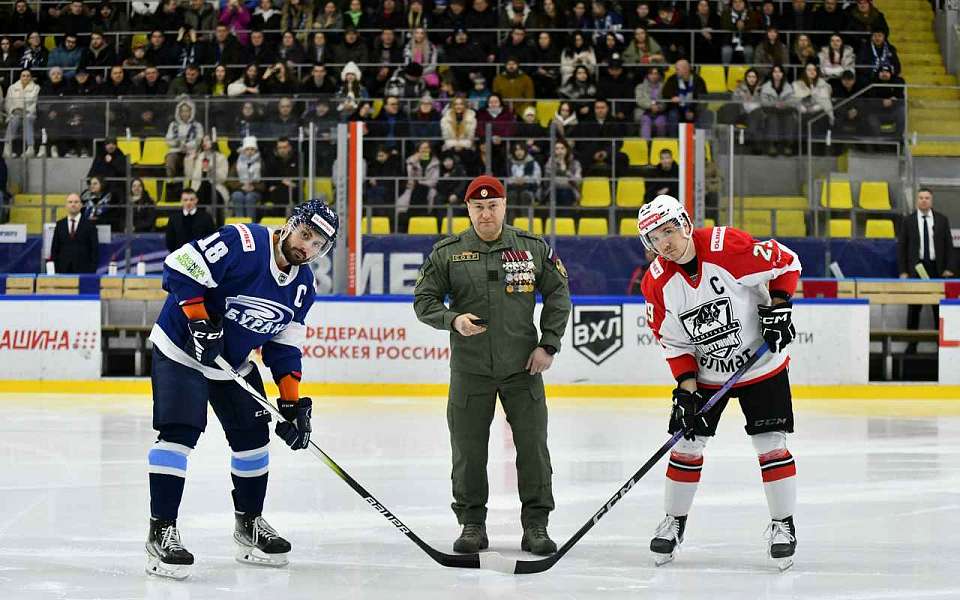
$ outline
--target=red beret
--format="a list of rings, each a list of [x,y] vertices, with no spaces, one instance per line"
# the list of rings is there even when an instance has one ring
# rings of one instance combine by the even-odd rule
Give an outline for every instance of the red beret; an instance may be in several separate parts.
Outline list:
[[[505,190],[503,185],[497,178],[487,175],[481,175],[472,180],[467,189],[465,196],[465,202],[473,199],[482,200],[501,198],[506,198]]]

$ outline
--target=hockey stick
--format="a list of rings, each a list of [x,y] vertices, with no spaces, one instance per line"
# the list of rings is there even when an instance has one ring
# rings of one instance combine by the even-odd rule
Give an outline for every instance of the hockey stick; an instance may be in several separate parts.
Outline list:
[[[450,554],[439,551],[432,547],[415,534],[390,511],[342,468],[311,439],[308,446],[312,453],[323,462],[339,477],[368,503],[372,508],[378,512],[440,565],[447,567],[482,569],[503,571],[504,569],[494,567],[512,562],[495,552],[464,554]],[[234,381],[250,394],[260,404],[278,419],[284,420],[278,409],[244,379],[221,355],[215,358],[216,364],[230,375]]]

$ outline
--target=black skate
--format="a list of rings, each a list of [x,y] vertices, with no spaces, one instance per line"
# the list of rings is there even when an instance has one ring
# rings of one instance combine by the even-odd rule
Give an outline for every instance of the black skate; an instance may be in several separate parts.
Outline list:
[[[287,555],[291,549],[290,543],[282,537],[259,515],[236,512],[236,524],[234,539],[238,545],[236,560],[239,562],[265,566],[280,567],[288,564]]]
[[[186,579],[194,562],[194,556],[183,547],[175,520],[163,520],[151,518],[149,533],[145,546],[148,557],[146,569],[147,574],[178,579]]]
[[[765,533],[769,544],[768,551],[770,558],[774,560],[782,573],[793,566],[793,558],[797,544],[796,533],[792,516],[779,520],[772,520]]]
[[[660,566],[673,560],[683,540],[687,516],[674,517],[668,514],[658,526],[654,536],[650,543],[650,549],[653,554],[656,566]]]
[[[489,542],[484,524],[465,524],[460,535],[454,543],[453,548],[454,552],[463,553],[475,553],[488,548]]]
[[[546,527],[542,526],[533,526],[525,530],[521,542],[521,550],[542,556],[548,556],[555,553],[557,549],[556,543],[549,537]]]

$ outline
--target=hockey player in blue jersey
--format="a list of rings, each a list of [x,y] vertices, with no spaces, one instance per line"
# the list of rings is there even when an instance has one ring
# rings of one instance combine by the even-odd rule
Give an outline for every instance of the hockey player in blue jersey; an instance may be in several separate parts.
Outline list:
[[[195,558],[182,544],[176,522],[185,483],[187,460],[205,427],[208,401],[223,427],[232,452],[231,469],[236,522],[234,538],[238,546],[236,557],[240,562],[271,566],[285,566],[290,546],[261,516],[267,484],[269,457],[269,414],[213,362],[220,354],[263,394],[264,387],[257,369],[247,358],[252,350],[262,347],[262,358],[280,389],[278,408],[286,421],[276,424],[276,433],[294,450],[308,447],[312,399],[299,396],[304,320],[315,298],[313,275],[307,263],[327,253],[335,243],[339,226],[338,216],[320,200],[312,200],[296,207],[285,226],[276,231],[257,224],[227,225],[208,237],[186,244],[165,258],[162,287],[170,294],[149,337],[154,345],[152,366],[153,426],[160,434],[148,454],[151,521],[146,549],[148,556],[147,573],[179,579],[187,577]]]

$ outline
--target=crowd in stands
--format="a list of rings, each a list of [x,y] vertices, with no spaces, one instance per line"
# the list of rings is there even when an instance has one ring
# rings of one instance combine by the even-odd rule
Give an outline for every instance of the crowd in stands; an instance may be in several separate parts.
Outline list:
[[[874,88],[836,112],[833,107],[873,83],[902,84],[899,59],[883,14],[869,0],[775,1],[719,0],[503,0],[499,6],[489,0],[309,0],[133,1],[130,6],[78,1],[43,5],[39,13],[26,0],[17,0],[2,21],[0,72],[6,118],[5,156],[88,156],[94,149],[89,140],[108,138],[96,158],[85,203],[92,216],[108,220],[110,201],[141,205],[136,228],[146,227],[150,198],[137,178],[130,189],[95,180],[127,177],[127,168],[111,162],[118,136],[165,136],[169,148],[162,174],[197,192],[201,203],[216,197],[236,216],[261,218],[265,201],[281,207],[300,197],[301,147],[294,143],[302,126],[315,124],[325,143],[333,139],[329,131],[338,121],[363,120],[367,131],[367,202],[407,208],[407,216],[457,201],[465,178],[486,171],[507,179],[512,199],[523,204],[544,202],[553,186],[558,206],[577,206],[582,177],[637,175],[657,178],[662,166],[637,170],[619,149],[623,136],[672,137],[679,123],[731,123],[745,128],[756,152],[791,154],[805,122],[824,114],[817,126],[853,136],[884,131],[893,140],[903,131],[902,88]],[[736,102],[714,114],[704,102],[712,97],[696,67],[706,64],[751,64],[733,97]],[[549,129],[540,124],[536,108],[537,99],[561,99]],[[335,152],[319,148],[321,175],[327,174]],[[230,139],[230,157],[219,151],[217,136]],[[375,115],[373,99],[383,102]]]

